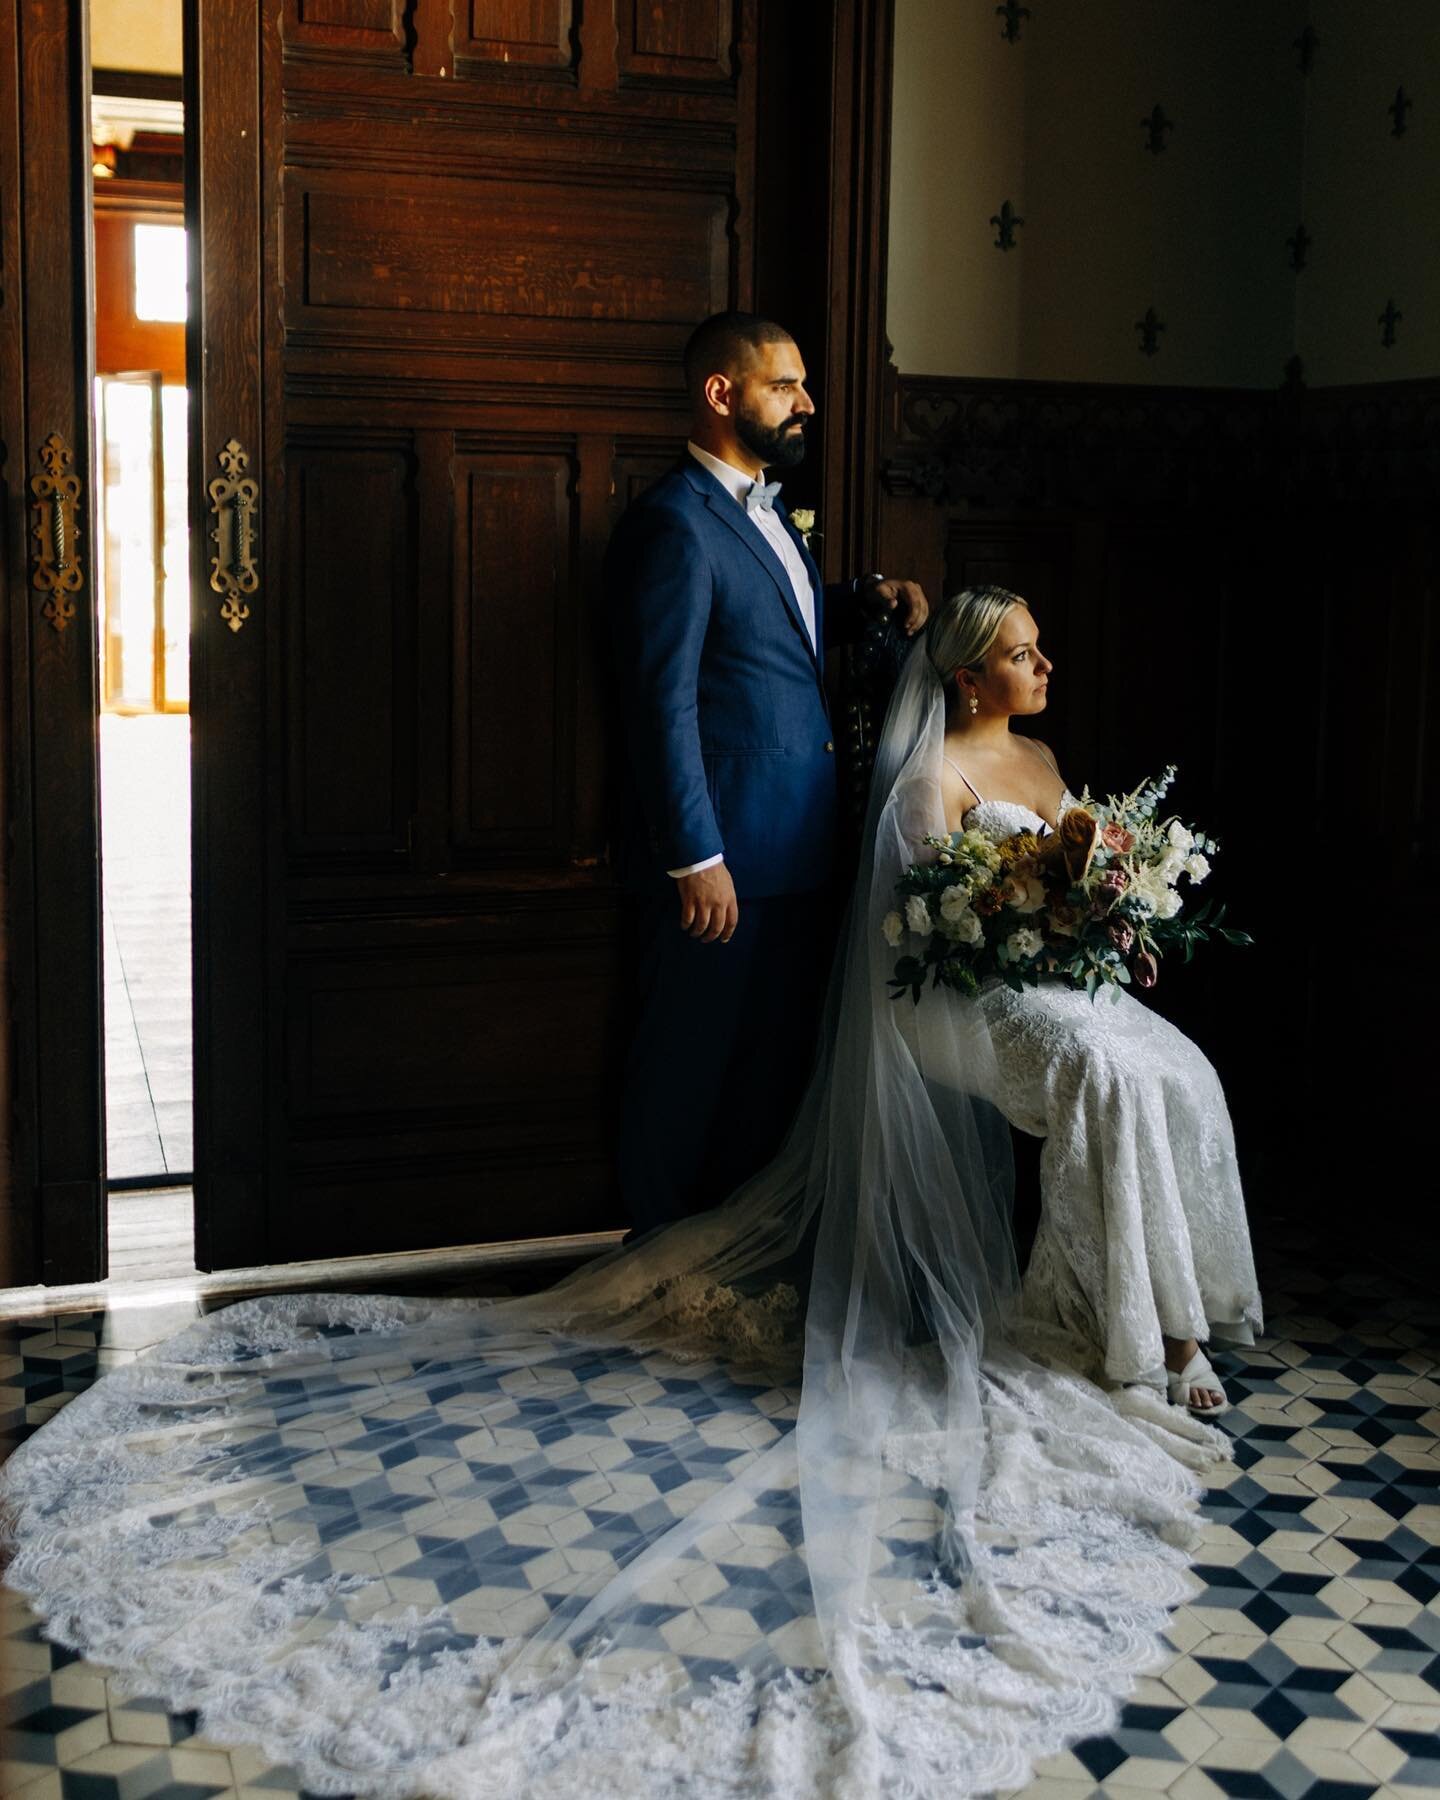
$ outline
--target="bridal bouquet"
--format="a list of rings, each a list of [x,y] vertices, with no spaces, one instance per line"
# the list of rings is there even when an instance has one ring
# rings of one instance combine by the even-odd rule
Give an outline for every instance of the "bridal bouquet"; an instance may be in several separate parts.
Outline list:
[[[917,1004],[926,982],[974,995],[986,978],[998,977],[1017,990],[1045,979],[1061,979],[1095,997],[1105,985],[1155,986],[1163,953],[1178,949],[1190,961],[1196,943],[1215,937],[1232,944],[1249,944],[1249,934],[1224,926],[1225,908],[1203,905],[1186,915],[1193,890],[1206,880],[1217,844],[1173,817],[1159,818],[1160,806],[1175,777],[1174,767],[1124,796],[1097,801],[1087,791],[1050,835],[1021,833],[999,843],[974,830],[925,838],[934,860],[913,864],[897,884],[899,907],[882,921],[886,939],[895,950],[914,938],[919,946],[899,957],[889,982],[894,999],[909,991]]]

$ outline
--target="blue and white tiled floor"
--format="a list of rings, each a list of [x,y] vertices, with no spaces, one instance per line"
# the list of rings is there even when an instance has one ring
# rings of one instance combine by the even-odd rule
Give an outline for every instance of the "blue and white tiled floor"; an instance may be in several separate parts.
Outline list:
[[[1168,1793],[1180,1800],[1357,1800],[1373,1794],[1440,1795],[1440,1307],[1386,1275],[1339,1265],[1320,1268],[1303,1242],[1278,1234],[1264,1254],[1272,1337],[1222,1368],[1237,1406],[1227,1420],[1237,1440],[1235,1470],[1208,1496],[1201,1594],[1172,1617],[1173,1662],[1140,1688],[1116,1732],[1050,1759],[1024,1793],[1030,1797]],[[9,1732],[0,1791],[27,1800],[187,1800],[238,1794],[273,1800],[298,1792],[293,1776],[254,1753],[222,1749],[197,1735],[194,1718],[112,1695],[104,1672],[46,1640],[20,1600],[0,1593],[0,1667]],[[93,1312],[0,1323],[0,1431],[17,1441],[109,1365],[183,1324],[183,1317]]]

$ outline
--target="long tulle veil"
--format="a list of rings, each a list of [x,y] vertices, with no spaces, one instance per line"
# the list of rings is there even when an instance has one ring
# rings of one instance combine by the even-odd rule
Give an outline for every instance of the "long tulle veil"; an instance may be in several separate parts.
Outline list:
[[[487,1303],[314,1295],[251,1300],[212,1315],[79,1397],[14,1455],[2,1478],[16,1586],[61,1638],[178,1709],[197,1709],[213,1738],[257,1745],[318,1793],[524,1797],[960,1795],[1021,1782],[1035,1758],[1107,1723],[1137,1671],[1153,1663],[1166,1608],[1187,1593],[1184,1550],[1204,1447],[1069,1374],[1017,1318],[1008,1128],[988,1103],[991,1052],[978,1007],[955,997],[892,1003],[881,922],[924,834],[939,830],[943,692],[919,643],[904,665],[880,743],[856,886],[833,969],[815,1073],[781,1154],[723,1206],[592,1263],[545,1294]]]

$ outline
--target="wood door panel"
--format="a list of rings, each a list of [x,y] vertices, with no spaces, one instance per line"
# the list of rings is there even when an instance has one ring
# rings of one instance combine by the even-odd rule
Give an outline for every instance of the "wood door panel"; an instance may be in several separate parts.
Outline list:
[[[667,472],[676,467],[684,453],[684,439],[659,445],[631,442],[618,443],[613,465],[611,513],[616,522],[626,508]]]
[[[290,536],[287,657],[288,843],[292,859],[316,853],[344,854],[353,867],[357,857],[391,859],[409,852],[409,823],[415,802],[415,610],[418,591],[412,459],[406,447],[371,448],[349,442],[294,444],[289,451],[287,527]]]
[[[297,1165],[290,1177],[291,1200],[272,1209],[267,1238],[278,1262],[334,1257],[337,1219],[344,1219],[346,1251],[353,1256],[436,1246],[503,1242],[619,1228],[624,1222],[615,1211],[608,1157],[591,1145],[584,1148],[520,1149],[505,1159],[460,1154],[446,1164],[398,1162],[329,1163],[316,1170]]]
[[[524,1141],[537,1142],[553,1127],[555,1106],[599,1099],[615,1008],[616,980],[607,946],[563,939],[564,914],[556,914],[554,934],[523,947],[505,934],[489,945],[436,950],[434,928],[405,956],[380,950],[304,958],[292,964],[289,1039],[291,1109],[299,1133],[313,1138],[317,1120],[348,1132],[360,1117],[368,1133],[412,1130],[432,1116],[451,1124],[478,1119],[504,1140],[528,1112]]]
[[[573,741],[573,651],[576,627],[571,571],[578,520],[574,457],[568,454],[494,451],[455,458],[455,674],[452,844],[458,849],[562,854],[569,844],[569,748]]]
[[[337,335],[406,329],[407,320],[445,318],[447,333],[493,338],[496,319],[685,324],[724,304],[729,262],[725,228],[729,199],[720,193],[687,190],[642,194],[600,187],[579,196],[570,182],[486,178],[377,177],[334,169],[291,171],[286,204],[300,227],[291,235],[286,324]]]
[[[406,67],[406,13],[415,0],[285,0],[282,30],[286,48],[306,50],[402,70]]]
[[[714,86],[733,82],[736,11],[734,0],[690,0],[684,4],[655,5],[655,0],[615,0],[619,35],[618,66],[622,79]]]
[[[578,55],[573,0],[456,0],[452,40],[457,76],[475,72],[477,65],[487,73],[517,66],[532,74],[538,69],[574,70]]]

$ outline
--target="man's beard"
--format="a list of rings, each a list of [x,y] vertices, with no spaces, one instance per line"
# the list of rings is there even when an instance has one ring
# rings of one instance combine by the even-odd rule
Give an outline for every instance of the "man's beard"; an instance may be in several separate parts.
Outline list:
[[[797,430],[790,430],[798,421],[788,419],[778,426],[768,426],[744,411],[737,411],[735,421],[736,434],[742,444],[768,467],[790,468],[803,461],[806,450],[803,425]]]

